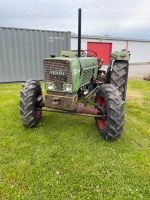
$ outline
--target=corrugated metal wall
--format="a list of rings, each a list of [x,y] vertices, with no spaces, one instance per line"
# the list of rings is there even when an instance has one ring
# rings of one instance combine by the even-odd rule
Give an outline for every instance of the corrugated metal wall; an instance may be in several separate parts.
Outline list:
[[[21,29],[15,28],[0,28],[0,82],[7,82],[22,81],[33,78],[33,79],[42,80],[43,78],[43,58],[49,57],[49,55],[54,54],[58,56],[60,53],[61,49],[70,50],[70,32],[45,31],[43,30]]]

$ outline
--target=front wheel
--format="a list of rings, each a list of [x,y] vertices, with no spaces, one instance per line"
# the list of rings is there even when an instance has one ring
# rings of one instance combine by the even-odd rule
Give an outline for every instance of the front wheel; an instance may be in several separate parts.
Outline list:
[[[96,103],[100,109],[98,111],[99,114],[107,115],[105,119],[102,119],[96,118],[96,124],[99,131],[103,138],[107,140],[114,140],[118,139],[123,131],[124,121],[124,104],[121,97],[119,92],[117,89],[117,88],[110,84],[102,84],[97,91],[96,96]]]
[[[39,82],[35,80],[28,80],[30,81],[25,81],[27,82],[23,84],[20,96],[20,112],[21,120],[24,126],[28,127],[32,127],[36,126],[39,122],[41,118],[42,111],[41,110],[42,100],[43,100],[42,96],[42,92],[41,87]]]

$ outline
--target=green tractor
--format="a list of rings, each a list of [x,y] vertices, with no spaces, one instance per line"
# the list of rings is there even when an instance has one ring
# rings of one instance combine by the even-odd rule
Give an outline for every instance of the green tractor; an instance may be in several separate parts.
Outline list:
[[[35,126],[40,122],[42,111],[58,112],[63,113],[83,116],[94,117],[95,119],[97,128],[104,139],[109,140],[118,139],[123,131],[124,121],[124,103],[126,95],[126,90],[128,74],[129,60],[130,53],[126,51],[111,53],[110,59],[110,63],[106,72],[101,69],[102,64],[102,60],[98,60],[96,52],[81,50],[81,9],[79,9],[78,40],[78,50],[74,51],[62,51],[60,57],[52,56],[43,60],[44,76],[45,82],[46,94],[43,98],[40,82],[36,80],[28,80],[23,84],[20,96],[20,114],[23,125],[30,128]],[[95,103],[90,103],[94,100],[95,98]]]

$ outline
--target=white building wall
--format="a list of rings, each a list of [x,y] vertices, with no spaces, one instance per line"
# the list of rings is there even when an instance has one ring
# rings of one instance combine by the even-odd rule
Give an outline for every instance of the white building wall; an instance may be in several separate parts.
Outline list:
[[[150,42],[129,42],[128,45],[128,49],[130,50],[131,54],[131,62],[134,63],[149,62],[150,64]]]
[[[112,45],[112,52],[116,51],[120,51],[124,49],[126,49],[127,45],[127,41],[111,41]]]
[[[82,49],[86,50],[87,48],[87,43],[90,42],[101,42],[108,43],[112,43],[112,51],[119,51],[126,48],[127,42],[125,41],[120,41],[108,40],[92,39],[84,39],[86,38],[82,39],[81,44],[81,49]],[[79,45],[77,45],[78,43],[77,38],[71,38],[71,50],[75,50],[79,47],[76,47]]]
[[[81,42],[81,48],[85,50],[87,49],[87,43],[90,42],[99,42],[112,43],[112,52],[117,51],[119,51],[126,48],[128,45],[128,49],[131,53],[130,62],[133,63],[137,63],[150,62],[150,42],[142,42],[122,41],[110,40],[92,39],[87,39],[83,38]],[[71,38],[71,50],[75,50],[77,49],[77,45],[78,43],[77,38]]]
[[[86,50],[87,50],[87,43],[90,42],[101,42],[101,40],[91,39],[82,39],[81,42],[81,49]],[[77,50],[78,48],[78,42],[77,38],[71,38],[71,50]]]

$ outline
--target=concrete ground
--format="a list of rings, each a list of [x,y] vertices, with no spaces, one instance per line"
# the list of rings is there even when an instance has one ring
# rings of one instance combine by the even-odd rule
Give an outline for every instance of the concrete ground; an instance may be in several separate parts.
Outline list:
[[[144,76],[148,74],[150,74],[150,64],[142,64],[144,65],[140,64],[142,65],[137,64],[139,65],[133,64],[135,65],[130,64],[129,67],[129,76],[132,77],[138,77],[142,78]],[[107,70],[107,66],[105,64],[102,68],[105,70]]]
[[[132,63],[129,67],[129,76],[136,77],[142,77],[146,75],[150,74],[150,64],[138,65],[132,65]]]

